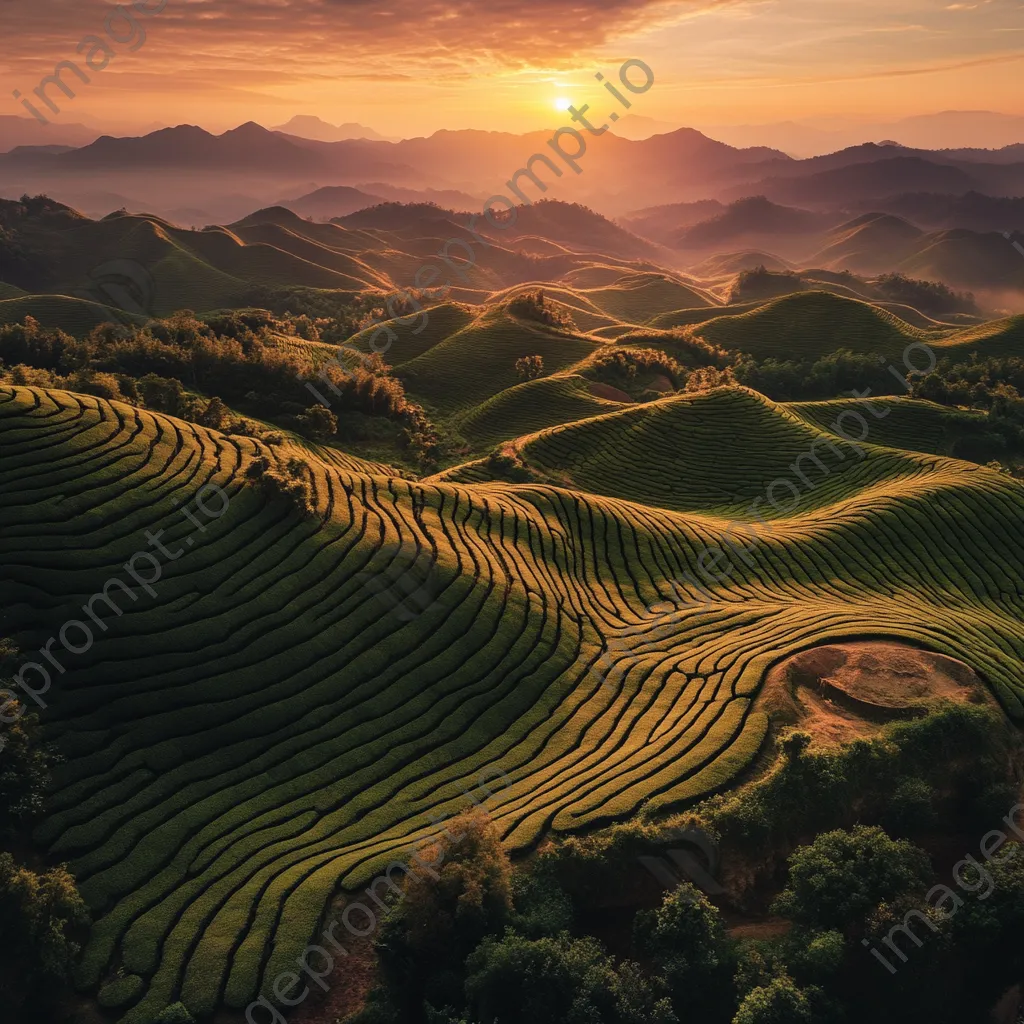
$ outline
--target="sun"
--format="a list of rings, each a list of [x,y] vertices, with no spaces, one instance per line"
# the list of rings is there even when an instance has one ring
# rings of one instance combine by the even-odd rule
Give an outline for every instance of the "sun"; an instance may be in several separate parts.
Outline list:
[[[567,111],[572,104],[572,100],[565,98],[558,98],[554,100],[554,107],[559,111]]]

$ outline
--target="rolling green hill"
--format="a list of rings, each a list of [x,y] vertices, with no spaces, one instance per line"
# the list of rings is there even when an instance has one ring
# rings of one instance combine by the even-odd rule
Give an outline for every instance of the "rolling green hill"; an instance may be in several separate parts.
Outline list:
[[[514,365],[519,358],[536,354],[543,358],[545,371],[550,373],[570,366],[599,348],[603,343],[553,329],[539,323],[514,317],[500,306],[480,313],[473,321],[411,360],[402,362],[396,372],[410,394],[443,415],[449,415],[480,403],[519,382]]]
[[[704,322],[695,328],[695,333],[709,342],[728,350],[749,353],[759,358],[774,356],[781,359],[818,357],[842,348],[865,353],[891,353],[895,359],[907,344],[935,336],[912,327],[894,315],[867,302],[843,297],[820,291],[806,291],[784,296],[740,314],[724,316]]]
[[[89,300],[62,295],[26,295],[0,299],[0,324],[22,323],[27,315],[52,328],[59,328],[74,336],[83,336],[99,324],[107,322],[122,322],[143,324],[147,318]]]
[[[120,1007],[124,1024],[151,1024],[166,1005],[181,1000],[197,1018],[245,1006],[296,961],[336,890],[359,889],[418,840],[437,833],[437,812],[457,812],[482,771],[491,771],[491,814],[509,850],[528,851],[545,835],[583,830],[632,815],[680,807],[729,784],[758,752],[768,723],[752,705],[767,668],[794,652],[827,642],[869,637],[900,640],[964,660],[980,672],[1011,716],[1024,716],[1022,488],[1004,475],[954,460],[865,443],[863,459],[850,453],[793,506],[736,535],[739,516],[814,443],[830,437],[817,423],[826,410],[786,409],[738,387],[676,397],[541,431],[517,442],[526,463],[571,480],[576,487],[407,481],[281,448],[91,397],[6,385],[0,392],[0,581],[8,597],[5,628],[30,653],[73,619],[93,638],[79,654],[55,651],[66,663],[47,694],[46,727],[68,758],[56,773],[50,812],[36,834],[51,856],[69,862],[95,918],[77,979],[90,992],[118,974],[140,978],[141,1001]],[[441,366],[472,347],[511,352],[520,327],[492,313],[412,361],[450,350],[422,380],[440,382]],[[302,462],[318,514],[311,519],[249,479],[254,458]],[[729,568],[695,606],[668,604],[671,580],[696,571],[710,545],[733,552]],[[418,553],[423,584],[414,608],[369,583],[409,573]],[[492,388],[479,369],[465,375],[469,392]],[[94,596],[116,577],[112,607]],[[584,343],[552,335],[550,352]],[[550,389],[545,379],[503,395]]]
[[[454,419],[453,427],[477,450],[518,435],[531,433],[546,427],[578,420],[612,411],[622,404],[595,395],[591,389],[591,382],[576,374],[564,374],[518,384],[503,391]]]

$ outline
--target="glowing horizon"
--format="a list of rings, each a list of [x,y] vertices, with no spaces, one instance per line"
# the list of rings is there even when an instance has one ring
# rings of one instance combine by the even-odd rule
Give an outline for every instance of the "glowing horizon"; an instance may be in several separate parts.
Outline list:
[[[948,110],[991,110],[1023,115],[1019,4],[1006,0],[937,5],[929,0],[867,1],[855,7],[817,0],[554,0],[483,8],[469,0],[342,6],[311,0],[135,0],[130,19],[106,0],[86,0],[69,11],[60,0],[41,0],[19,15],[0,69],[8,98],[4,114],[30,116],[21,104],[60,61],[75,61],[89,78],[88,85],[65,73],[76,97],[61,101],[54,123],[109,123],[139,128],[195,122],[217,132],[251,120],[271,127],[304,113],[331,123],[358,122],[388,136],[421,136],[442,128],[476,128],[521,132],[560,124],[566,107],[601,99],[594,72],[616,67],[627,57],[639,56],[654,68],[659,86],[644,105],[643,116],[677,125],[764,123],[793,120],[888,119]],[[106,67],[95,71],[99,59],[79,44],[89,37],[107,38]]]

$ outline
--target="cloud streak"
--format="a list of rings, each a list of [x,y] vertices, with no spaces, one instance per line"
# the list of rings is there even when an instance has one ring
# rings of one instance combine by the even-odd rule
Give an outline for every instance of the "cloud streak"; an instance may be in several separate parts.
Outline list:
[[[687,0],[670,4],[662,0],[456,0],[186,0],[170,0],[153,25],[152,39],[159,44],[164,55],[148,54],[148,58],[169,65],[181,62],[193,67],[213,61],[233,67],[263,67],[267,73],[304,66],[310,69],[372,58],[384,61],[394,74],[433,67],[439,59],[520,67],[542,62],[550,66],[577,66],[578,56],[623,31],[654,18],[681,16],[723,0]],[[114,5],[94,0],[70,6],[63,0],[39,0],[18,10],[17,31],[7,35],[4,61],[13,69],[27,72],[68,54],[80,37],[97,30]]]

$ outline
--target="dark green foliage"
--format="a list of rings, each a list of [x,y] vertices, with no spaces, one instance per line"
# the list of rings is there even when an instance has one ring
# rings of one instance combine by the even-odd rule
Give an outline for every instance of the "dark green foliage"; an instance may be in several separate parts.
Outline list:
[[[534,292],[525,292],[516,296],[508,302],[508,311],[515,316],[537,322],[552,327],[565,330],[575,330],[576,326],[570,314],[547,300],[541,288]]]
[[[665,979],[671,992],[673,1005],[682,1014],[695,1014],[698,1019],[710,1021],[727,1019],[733,1003],[732,978],[734,963],[734,954],[719,912],[698,889],[689,883],[684,883],[665,896],[660,909],[638,913],[634,925],[634,943],[638,951],[655,964],[659,974]]]
[[[663,331],[640,329],[620,335],[616,340],[616,346],[643,352],[655,348],[669,355],[675,362],[689,367],[711,365],[722,368],[734,361],[735,356],[710,343],[698,335],[681,330]],[[599,364],[604,356],[602,352],[594,362]],[[663,368],[658,372],[667,372]]]
[[[197,418],[197,421],[200,425],[214,429],[220,429],[226,419],[228,412],[227,408],[219,397],[214,396]]]
[[[881,904],[897,905],[908,898],[918,897],[926,890],[931,867],[924,851],[903,840],[892,840],[881,828],[858,826],[850,832],[835,830],[818,836],[813,843],[797,850],[790,859],[789,885],[776,901],[776,911],[806,927],[817,930],[844,930],[860,924]]]
[[[520,379],[524,381],[534,380],[543,375],[543,358],[539,355],[529,355],[516,360],[515,366],[516,372]]]
[[[742,950],[736,980],[738,993],[764,1010],[766,988],[801,986],[816,1022],[874,1020],[886,1024],[915,1018],[940,1024],[981,1024],[990,1020],[989,1009],[1024,970],[1024,955],[1019,939],[1024,920],[1024,858],[1019,845],[1007,844],[990,860],[978,855],[960,862],[951,873],[934,874],[923,851],[905,842],[894,842],[879,829],[862,827],[821,835],[791,857],[789,885],[776,902],[776,909],[790,916],[796,927],[780,938],[751,944]]]
[[[764,265],[758,265],[754,269],[740,271],[727,299],[730,304],[767,299],[803,290],[805,286],[799,274],[782,271],[768,271]]]
[[[447,824],[442,839],[419,853],[422,864],[406,875],[403,899],[383,925],[377,943],[381,972],[390,1003],[414,1020],[422,1019],[424,1000],[435,1006],[454,1005],[462,998],[462,971],[468,955],[486,936],[498,934],[510,920],[512,909],[509,860],[494,826],[480,813],[465,813]]]
[[[292,460],[284,466],[272,466],[269,460],[264,455],[253,460],[246,470],[246,477],[253,485],[258,486],[269,499],[281,499],[286,500],[303,519],[311,519],[316,515],[316,511],[312,489],[310,485],[308,466],[297,460]]]
[[[513,450],[503,448],[490,453],[487,459],[487,467],[497,478],[507,480],[511,482],[529,482],[533,476]]]
[[[574,939],[565,933],[555,938],[527,939],[510,930],[500,941],[489,937],[468,959],[465,992],[473,1020],[485,1024],[508,1021],[535,1024],[672,1024],[677,1020],[666,997],[633,964],[624,964],[618,973],[598,942],[590,937]]]
[[[0,737],[4,742],[0,752],[0,833],[7,834],[17,831],[30,823],[41,814],[50,770],[60,760],[54,751],[42,744],[39,735],[39,720],[37,715],[28,711],[26,705],[20,702],[8,702],[0,708],[5,717],[13,717],[20,712],[21,716],[17,721],[0,723]]]
[[[734,368],[736,379],[741,383],[758,391],[776,401],[798,401],[831,398],[841,396],[848,397],[853,389],[863,390],[869,387],[871,394],[883,395],[906,394],[905,390],[875,355],[840,350],[814,360],[781,360],[775,357],[769,357],[759,361],[748,355],[741,356]]]
[[[934,372],[914,383],[914,396],[949,405],[984,409],[988,413],[980,423],[974,418],[964,417],[965,435],[957,439],[952,455],[980,463],[1024,451],[1024,399],[1019,391],[1024,387],[1024,359],[1011,357],[1004,359],[973,360],[968,363],[952,364],[947,360],[941,361]]]
[[[187,395],[181,382],[173,378],[164,378],[154,373],[149,373],[138,381],[138,388],[147,408],[185,418],[183,414],[195,412],[195,404],[191,396]]]
[[[274,327],[274,321],[278,319],[288,322],[304,317],[316,324],[321,339],[331,343],[342,343],[359,331],[367,316],[374,308],[378,308],[385,299],[380,292],[356,292],[305,287],[252,286],[242,297],[240,304],[251,308],[240,311],[235,310],[205,318],[211,327],[219,333],[219,324],[225,323],[224,333],[232,337],[230,320],[235,319],[251,330],[258,331],[260,327]]]
[[[310,407],[297,418],[300,430],[307,436],[315,440],[326,440],[337,434],[338,428],[338,419],[329,409],[321,405],[315,405]]]
[[[882,813],[882,824],[888,831],[900,835],[918,834],[934,828],[938,822],[938,816],[934,803],[934,793],[931,786],[923,779],[915,778],[908,778],[901,781],[894,790],[888,806]]]
[[[63,866],[39,874],[18,865],[9,853],[0,853],[0,933],[4,940],[4,954],[0,961],[0,992],[7,1012],[15,1011],[29,999],[47,1002],[70,982],[71,968],[80,948],[77,940],[88,921],[85,905],[77,891],[74,880]]]
[[[265,310],[250,309],[210,316],[205,322],[187,310],[137,329],[104,324],[79,341],[59,330],[45,331],[29,316],[23,323],[0,327],[0,360],[13,367],[13,382],[63,388],[144,404],[149,408],[215,427],[224,417],[224,406],[194,395],[195,390],[256,410],[258,414],[323,441],[338,433],[325,416],[383,419],[391,423],[396,442],[407,448],[425,471],[433,470],[446,449],[422,407],[408,400],[401,382],[391,375],[379,355],[364,357],[350,369],[318,358],[282,341],[282,335],[318,341],[324,321],[303,314],[279,319]],[[310,413],[310,400],[317,397],[310,387],[331,403],[322,413]]]
[[[1020,941],[1024,930],[1024,848],[1019,843],[1006,846],[985,866],[991,880],[978,879],[976,870],[968,869],[965,875],[975,875],[968,884],[979,886],[977,896],[964,895],[964,904],[952,919],[950,931],[954,949],[968,952],[971,983],[976,992],[965,1001],[973,1001],[982,1005],[993,1003],[1008,985],[1024,976],[1024,944]]]
[[[194,1024],[194,1019],[187,1009],[182,1003],[178,1002],[170,1005],[157,1017],[156,1024]]]
[[[680,388],[685,382],[688,372],[676,359],[661,350],[650,348],[617,347],[611,351],[601,352],[591,361],[585,372],[594,379],[622,388],[630,388],[639,378],[648,380],[655,375],[662,375],[668,378],[674,388]]]
[[[790,977],[783,976],[774,978],[766,987],[758,987],[749,992],[741,1003],[733,1020],[733,1024],[812,1024],[816,1021],[812,1011],[812,1006],[805,993],[798,989]]]
[[[879,276],[873,283],[880,296],[885,299],[911,306],[928,315],[937,315],[960,312],[969,313],[978,313],[978,308],[972,293],[957,293],[942,283],[910,278],[900,273],[890,273]]]
[[[18,667],[17,649],[9,640],[0,640],[0,692],[0,717],[0,835],[9,836],[30,827],[41,814],[51,770],[60,760],[55,751],[42,743],[39,733],[39,719],[23,701],[6,699],[6,694],[14,693],[10,676]]]
[[[551,873],[543,870],[531,870],[517,873],[512,878],[512,888],[514,911],[511,920],[512,927],[519,933],[528,938],[552,937],[572,928],[574,914],[572,900],[559,885]]]
[[[809,750],[807,734],[792,733],[781,742],[782,758],[762,780],[736,794],[712,798],[701,807],[702,813],[724,841],[760,862],[761,869],[770,873],[775,860],[809,836],[859,823],[882,823],[912,835],[919,821],[939,813],[946,827],[974,831],[985,827],[995,809],[1009,807],[1020,784],[1024,753],[1020,739],[1000,715],[987,708],[973,705],[948,705],[921,719],[890,725],[879,737],[856,741],[842,748]],[[928,800],[920,783],[932,793]]]

